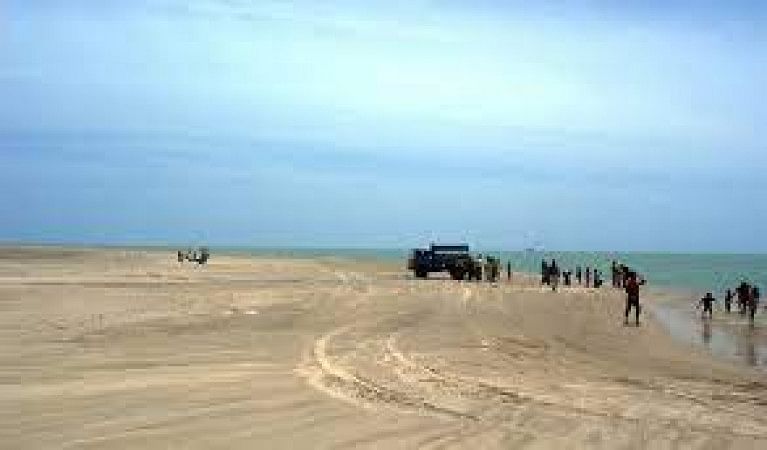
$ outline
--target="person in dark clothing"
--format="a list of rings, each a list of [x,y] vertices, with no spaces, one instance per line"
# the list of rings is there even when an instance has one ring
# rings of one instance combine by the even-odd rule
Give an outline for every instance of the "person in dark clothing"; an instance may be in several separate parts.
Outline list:
[[[625,324],[628,324],[629,317],[632,307],[635,311],[635,323],[638,327],[639,323],[640,308],[639,297],[640,285],[644,284],[644,280],[639,280],[636,273],[630,272],[625,286],[625,290],[627,294],[627,298],[625,312]]]
[[[731,290],[732,289],[727,289],[726,293],[725,294],[724,302],[725,312],[729,314],[731,311],[732,299],[733,301],[734,296]]]
[[[758,306],[758,302],[759,290],[754,286],[749,289],[747,301],[749,317],[750,322],[754,322],[755,318],[755,314],[757,310]]]
[[[506,268],[507,270],[507,280],[511,281],[511,261],[508,261],[507,264]]]
[[[560,275],[561,274],[560,269],[557,264],[555,259],[553,259],[549,268],[550,270],[550,282],[553,291],[556,291],[558,287]]]
[[[595,269],[594,268],[593,279],[594,277],[593,284],[594,288],[600,288],[603,283],[603,281],[601,278],[601,274],[599,270]]]
[[[705,318],[706,313],[708,313],[709,318],[712,318],[713,312],[713,303],[717,300],[713,296],[711,292],[708,292],[705,296],[700,299],[700,302],[703,306],[703,317]]]
[[[628,266],[624,264],[620,264],[618,270],[619,270],[618,277],[618,283],[620,288],[623,288],[625,284],[627,277],[627,273],[629,270]]]
[[[541,272],[542,280],[542,284],[549,284],[549,281],[550,269],[545,259],[542,261]]]
[[[612,285],[614,288],[619,286],[618,279],[618,267],[617,262],[613,260],[611,265]]]
[[[585,283],[586,287],[589,287],[590,286],[591,278],[591,269],[587,266],[585,270]]]
[[[564,285],[567,286],[571,286],[571,278],[572,272],[569,270],[567,270],[563,272],[564,281]]]
[[[749,302],[749,298],[751,293],[751,289],[749,285],[744,280],[736,289],[737,298],[739,309],[740,314],[745,316]]]
[[[576,267],[575,276],[578,283],[579,284],[583,283],[582,282],[582,275],[581,266],[579,265]]]

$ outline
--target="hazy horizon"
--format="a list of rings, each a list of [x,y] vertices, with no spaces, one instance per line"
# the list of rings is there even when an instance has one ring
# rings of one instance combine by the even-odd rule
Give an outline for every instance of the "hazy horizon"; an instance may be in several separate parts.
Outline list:
[[[0,183],[0,241],[130,245],[137,244],[334,248],[408,248],[436,242],[468,242],[480,248],[520,249],[538,244],[561,250],[767,253],[764,231],[767,215],[767,6],[757,2],[645,2],[616,5],[590,1],[561,3],[427,1],[357,4],[345,1],[322,2],[145,0],[118,5],[91,0],[27,2],[12,0],[0,7],[0,99],[0,162],[5,172]]]
[[[564,250],[553,248],[538,249],[522,248],[500,248],[476,246],[468,242],[448,241],[424,242],[414,246],[392,247],[346,246],[328,246],[288,245],[274,246],[251,244],[209,244],[205,242],[107,242],[63,241],[48,240],[28,241],[0,239],[0,247],[13,248],[36,247],[68,248],[77,249],[110,249],[138,249],[181,250],[190,249],[195,250],[201,247],[207,247],[213,251],[234,252],[246,251],[265,252],[289,252],[293,251],[302,252],[348,252],[364,254],[372,254],[378,252],[402,252],[407,254],[414,248],[428,248],[430,244],[469,244],[471,252],[496,252],[514,254],[524,254],[531,250],[539,255],[574,254],[598,254],[604,256],[625,254],[711,256],[767,256],[767,252],[708,251],[640,250],[598,249],[572,249]]]

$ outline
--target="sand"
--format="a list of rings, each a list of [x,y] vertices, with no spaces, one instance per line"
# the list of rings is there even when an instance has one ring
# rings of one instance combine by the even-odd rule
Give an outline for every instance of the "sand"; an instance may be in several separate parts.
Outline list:
[[[767,378],[764,372],[713,358],[703,350],[674,340],[646,315],[641,327],[622,325],[623,298],[618,291],[568,288],[554,294],[521,275],[497,285],[411,279],[399,265],[331,259],[287,259],[214,255],[208,267],[177,263],[172,252],[38,248],[0,248],[0,448],[15,448],[709,448],[767,448]]]

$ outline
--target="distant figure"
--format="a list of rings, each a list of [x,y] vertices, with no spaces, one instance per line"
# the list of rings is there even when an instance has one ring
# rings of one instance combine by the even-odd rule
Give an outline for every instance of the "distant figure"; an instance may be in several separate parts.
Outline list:
[[[615,260],[613,260],[611,265],[612,285],[614,288],[619,287],[619,274],[618,265]]]
[[[571,279],[572,271],[568,270],[567,270],[563,272],[564,284],[566,286],[571,286]]]
[[[601,278],[601,273],[596,269],[594,269],[593,278],[594,279],[593,283],[593,287],[596,288],[600,288],[603,282]]]
[[[203,265],[207,263],[210,257],[210,253],[208,249],[209,248],[203,247],[200,250],[200,256],[198,260],[198,264]]]
[[[758,296],[760,295],[759,290],[756,286],[750,288],[748,298],[749,320],[753,323],[755,319],[755,314],[757,310],[759,300]]]
[[[713,303],[717,300],[713,296],[711,292],[708,292],[705,296],[700,299],[700,304],[703,305],[703,317],[705,318],[707,312],[710,319],[713,315]]]
[[[182,263],[184,259],[184,257],[183,253],[179,250],[177,252],[177,258],[179,263]]]
[[[583,283],[582,282],[582,272],[581,267],[579,264],[576,268],[575,276],[578,283],[579,284]]]
[[[587,266],[585,270],[585,283],[586,287],[589,287],[591,282],[591,271],[590,267]]]
[[[725,294],[724,302],[725,312],[729,314],[731,311],[732,299],[733,301],[734,296],[731,289],[727,289],[726,293]]]
[[[485,275],[486,271],[485,268],[485,259],[484,259],[482,254],[478,254],[478,260],[479,276],[477,281],[481,281],[485,279]]]
[[[742,315],[746,315],[747,309],[749,302],[749,298],[751,295],[751,289],[749,285],[744,280],[736,289],[739,312]]]
[[[643,279],[640,283],[635,272],[630,272],[626,283],[625,284],[625,290],[627,294],[627,298],[625,312],[625,324],[628,324],[629,316],[632,307],[635,309],[635,325],[639,325],[640,306],[639,297],[640,285],[645,283]]]
[[[545,259],[542,261],[541,272],[542,280],[542,284],[549,284],[550,269],[548,264]]]
[[[500,261],[494,257],[487,256],[486,261],[486,268],[485,270],[486,280],[494,283],[498,281],[500,269],[499,265]]]
[[[509,261],[508,260],[506,268],[507,272],[507,280],[511,281],[511,262]]]
[[[560,274],[560,270],[557,264],[555,259],[553,259],[549,268],[550,270],[550,282],[552,287],[552,291],[556,291],[558,287],[559,280]]]

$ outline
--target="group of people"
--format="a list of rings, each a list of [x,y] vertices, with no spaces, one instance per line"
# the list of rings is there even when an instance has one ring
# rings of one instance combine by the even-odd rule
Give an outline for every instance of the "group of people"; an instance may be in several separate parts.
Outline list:
[[[727,289],[725,293],[724,302],[724,306],[725,312],[729,314],[732,309],[733,300],[736,300],[739,313],[742,315],[748,314],[750,321],[754,321],[755,317],[760,301],[760,291],[759,287],[743,281],[734,289]],[[708,314],[708,318],[713,318],[713,303],[717,301],[710,291],[698,301],[703,308],[703,314],[704,319]]]
[[[565,286],[573,285],[573,275],[578,285],[589,287],[599,288],[603,285],[602,274],[597,268],[576,266],[575,271],[567,270],[562,270],[555,259],[548,261],[544,258],[541,263],[541,283],[551,287],[553,291],[557,291],[561,278]],[[611,262],[612,287],[626,291],[626,304],[624,313],[625,323],[629,324],[629,318],[633,310],[635,323],[639,325],[640,305],[640,288],[647,280],[627,265],[616,261]],[[733,301],[737,304],[738,312],[742,315],[748,315],[753,323],[760,301],[760,288],[743,280],[735,289],[727,289],[724,295],[724,311],[729,314],[733,307]],[[709,292],[699,301],[703,308],[703,316],[713,317],[713,303],[718,300]],[[506,265],[507,277],[511,279],[511,261]]]
[[[561,270],[554,258],[549,263],[544,259],[541,266],[541,283],[552,287],[552,290],[556,291],[561,277],[565,286],[571,286],[573,283],[573,273],[576,281],[581,286],[600,288],[603,285],[602,274],[598,269],[587,266],[583,270],[580,265],[576,266],[574,273],[571,270]]]
[[[635,322],[638,326],[640,312],[639,293],[640,287],[647,282],[627,265],[612,260],[611,268],[613,288],[625,289],[626,295],[625,322],[628,323],[630,315],[633,309],[635,316]],[[541,276],[542,284],[551,286],[553,291],[557,290],[560,277],[564,278],[564,286],[570,286],[573,272],[569,270],[562,271],[554,258],[549,262],[544,259],[541,265]],[[575,279],[578,284],[588,287],[600,288],[603,283],[602,274],[599,269],[586,266],[585,270],[578,264],[575,269]]]
[[[201,247],[199,250],[195,249],[189,249],[185,251],[177,250],[177,259],[179,263],[186,261],[193,262],[202,265],[207,263],[210,257],[210,251],[205,247]]]

